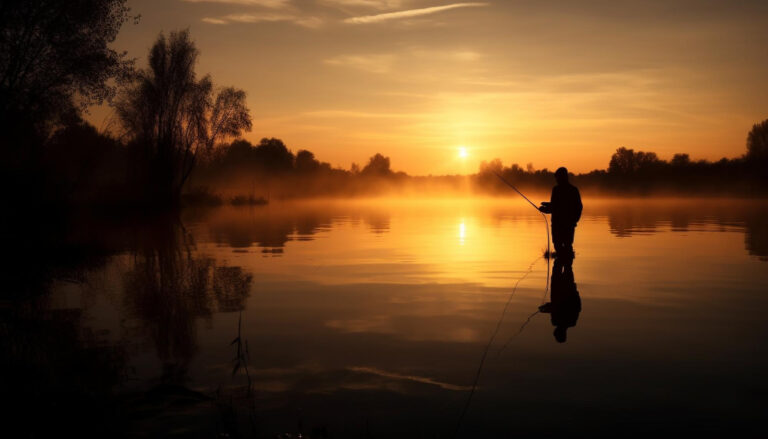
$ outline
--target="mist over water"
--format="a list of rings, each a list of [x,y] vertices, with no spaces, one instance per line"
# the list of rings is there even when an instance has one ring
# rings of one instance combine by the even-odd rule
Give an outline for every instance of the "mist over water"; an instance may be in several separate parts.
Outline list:
[[[768,210],[764,201],[652,199],[636,200],[584,199],[584,215],[576,230],[573,276],[582,306],[564,344],[553,338],[554,315],[535,314],[521,333],[519,328],[549,297],[547,290],[546,236],[542,217],[523,201],[513,199],[458,199],[273,202],[268,205],[184,210],[180,219],[161,219],[126,231],[112,226],[90,227],[90,239],[109,249],[98,261],[57,269],[41,295],[24,305],[28,311],[5,325],[9,334],[25,334],[10,344],[18,352],[47,352],[17,357],[27,368],[15,371],[29,388],[79,375],[79,386],[99,388],[116,398],[117,413],[128,414],[127,432],[166,434],[172,430],[211,434],[231,429],[265,438],[284,433],[324,437],[452,437],[475,377],[481,354],[504,313],[458,436],[593,434],[644,435],[663,423],[667,432],[723,433],[764,431],[767,356],[761,345],[766,336],[768,236],[764,231]],[[71,345],[65,356],[62,340],[34,339],[29,324],[75,328],[58,336]],[[85,353],[97,355],[107,380],[81,369]],[[235,367],[238,346],[247,351],[246,367]]]

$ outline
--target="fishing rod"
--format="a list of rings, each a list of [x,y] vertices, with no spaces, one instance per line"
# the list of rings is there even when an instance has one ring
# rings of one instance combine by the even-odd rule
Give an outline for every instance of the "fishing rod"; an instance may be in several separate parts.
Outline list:
[[[550,240],[550,230],[547,218],[545,213],[540,210],[537,206],[514,185],[508,181],[501,175],[495,171],[492,171],[501,181],[510,187],[520,195],[524,199],[530,204],[541,214],[545,222],[546,231],[547,237],[547,251],[546,256],[549,261],[551,255]],[[549,269],[549,263],[548,266]]]
[[[492,171],[500,180],[509,186],[514,190],[521,196],[538,211],[539,211],[539,209],[536,205],[511,183],[509,182],[505,179],[498,173],[496,171]]]

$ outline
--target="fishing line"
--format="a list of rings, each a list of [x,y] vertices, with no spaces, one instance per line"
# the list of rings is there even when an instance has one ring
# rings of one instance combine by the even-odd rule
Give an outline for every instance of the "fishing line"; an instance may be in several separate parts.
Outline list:
[[[494,330],[483,352],[473,383],[471,390],[457,423],[457,424],[454,434],[454,438],[457,435],[464,417],[467,412],[474,394],[476,390],[485,361],[490,348],[501,327],[507,310],[520,282],[528,276],[532,271],[535,264],[542,257],[538,257],[530,263],[528,268],[524,274],[517,280],[507,300]]]
[[[537,310],[529,316],[525,322],[521,326],[518,331],[509,338],[505,344],[501,347],[497,353],[496,357],[498,358],[506,348],[512,340],[522,333],[526,326],[529,324],[533,317],[540,313],[542,311]]]

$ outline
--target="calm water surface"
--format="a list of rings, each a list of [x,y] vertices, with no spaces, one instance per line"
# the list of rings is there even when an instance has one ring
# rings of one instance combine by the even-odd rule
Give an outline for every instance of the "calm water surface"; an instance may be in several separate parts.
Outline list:
[[[768,393],[766,339],[768,335],[768,205],[761,201],[685,200],[587,200],[576,234],[573,276],[582,304],[564,344],[555,341],[551,314],[535,313],[548,300],[545,226],[540,215],[517,199],[486,201],[468,200],[274,203],[264,207],[185,211],[180,222],[168,221],[120,234],[116,251],[74,277],[57,276],[49,283],[43,319],[76,312],[81,343],[118,352],[116,379],[107,381],[131,417],[131,434],[218,434],[227,429],[262,438],[285,434],[319,437],[470,437],[556,436],[560,433],[626,436],[680,432],[719,435],[726,432],[765,437]]]

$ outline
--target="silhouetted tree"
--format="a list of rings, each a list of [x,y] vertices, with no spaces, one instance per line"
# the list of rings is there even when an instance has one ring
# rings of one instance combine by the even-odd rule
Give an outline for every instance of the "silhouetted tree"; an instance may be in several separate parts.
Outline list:
[[[262,138],[258,145],[256,146],[255,151],[257,159],[260,165],[265,171],[275,173],[286,172],[293,169],[294,157],[285,145],[282,140],[275,138]]]
[[[44,137],[58,116],[110,98],[115,94],[115,87],[107,81],[112,78],[121,78],[131,71],[132,62],[126,59],[125,53],[119,53],[109,48],[108,44],[114,41],[122,25],[128,18],[129,9],[125,6],[126,0],[4,0],[0,6],[0,135],[12,142],[22,139],[7,136],[37,134]],[[30,129],[35,132],[18,133],[24,129]]]
[[[233,140],[229,146],[224,148],[224,155],[223,159],[225,164],[230,167],[235,166],[240,166],[252,164],[256,162],[255,149],[253,145],[249,141],[242,139]]]
[[[768,119],[754,125],[748,134],[747,141],[747,152],[746,157],[750,162],[764,164],[768,163]]]
[[[125,0],[2,0],[0,4],[0,148],[3,152],[3,158],[0,162],[0,187],[7,189],[6,202],[44,208],[62,202],[55,197],[61,192],[54,176],[47,174],[43,163],[46,143],[52,131],[60,126],[65,119],[78,118],[81,111],[88,105],[110,99],[115,93],[114,79],[124,78],[131,70],[132,62],[108,47],[128,17]],[[13,212],[20,215],[33,215],[27,208]]]
[[[307,150],[301,150],[296,154],[295,163],[295,168],[297,172],[304,173],[309,173],[317,171],[320,167],[319,161],[315,159],[315,157],[313,153]]]
[[[615,174],[627,174],[636,171],[636,166],[634,154],[634,150],[621,147],[612,155],[609,165],[609,172]]]
[[[691,163],[689,154],[685,153],[679,153],[674,155],[670,163],[672,166],[679,167],[689,166]]]
[[[57,184],[48,190],[58,191],[57,198],[70,204],[77,203],[92,203],[105,201],[108,191],[111,198],[115,196],[115,192],[120,190],[127,184],[127,174],[125,170],[125,152],[123,147],[118,141],[107,134],[99,132],[94,126],[80,118],[76,118],[55,132],[47,143],[45,153],[46,174]]]
[[[379,153],[377,153],[370,158],[368,164],[362,169],[361,173],[365,175],[376,175],[381,176],[393,174],[390,168],[390,161],[389,157],[384,156]]]
[[[246,92],[231,87],[220,89],[214,98],[214,85],[208,74],[198,81],[194,69],[198,53],[186,30],[171,33],[168,39],[161,33],[149,53],[149,67],[138,72],[124,91],[117,105],[118,114],[126,136],[134,146],[142,150],[147,166],[147,183],[154,202],[167,203],[177,203],[181,190],[195,165],[198,152],[204,149],[211,149],[214,145],[228,137],[234,137],[251,128],[251,118],[245,102]]]
[[[493,173],[501,174],[503,170],[503,165],[501,159],[496,158],[488,162],[482,161],[479,166],[479,170],[480,174],[484,174]]]
[[[624,147],[620,147],[613,155],[609,163],[609,172],[615,174],[621,174],[625,175],[635,173],[639,171],[647,171],[654,167],[658,166],[661,162],[655,152],[646,152],[640,151],[636,152],[632,149],[628,149]]]

